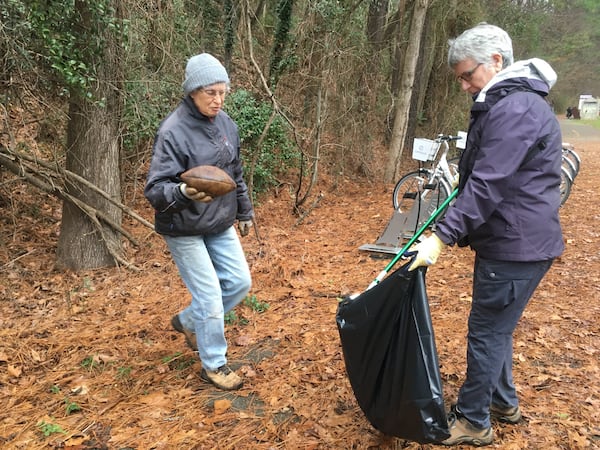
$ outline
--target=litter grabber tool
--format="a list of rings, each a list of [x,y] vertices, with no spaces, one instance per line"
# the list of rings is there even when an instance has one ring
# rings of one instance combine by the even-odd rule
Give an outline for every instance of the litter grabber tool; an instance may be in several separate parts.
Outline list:
[[[382,281],[394,265],[406,254],[408,250],[439,215],[446,209],[449,204],[458,194],[458,189],[454,189],[450,194],[434,212],[414,235],[396,255],[371,283],[367,288],[367,290],[371,289]]]

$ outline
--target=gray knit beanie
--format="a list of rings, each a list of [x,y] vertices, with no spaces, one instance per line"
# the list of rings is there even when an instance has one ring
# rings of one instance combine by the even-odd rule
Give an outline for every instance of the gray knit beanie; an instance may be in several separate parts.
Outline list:
[[[188,60],[185,72],[185,80],[182,86],[185,94],[187,95],[196,89],[218,83],[225,83],[229,86],[230,81],[226,70],[222,64],[213,56],[207,53],[203,53],[192,57]]]

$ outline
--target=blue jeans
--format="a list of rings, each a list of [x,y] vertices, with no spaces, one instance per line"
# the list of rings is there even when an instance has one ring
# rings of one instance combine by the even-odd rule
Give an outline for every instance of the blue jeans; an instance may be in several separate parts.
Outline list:
[[[233,309],[247,294],[251,286],[251,274],[238,236],[233,226],[220,234],[176,237],[163,235],[182,279],[192,296],[190,305],[180,312],[179,316],[182,326],[196,332],[199,356],[205,369],[213,371],[227,363],[227,344],[224,332],[224,314]]]
[[[520,318],[534,291],[552,264],[552,260],[533,262],[513,262],[492,260],[476,257],[475,261],[472,303],[468,323],[467,368],[466,379],[459,392],[457,404],[459,410],[475,427],[486,428],[490,427],[489,407],[491,403],[504,407],[518,406],[518,399],[512,376],[513,333]]]

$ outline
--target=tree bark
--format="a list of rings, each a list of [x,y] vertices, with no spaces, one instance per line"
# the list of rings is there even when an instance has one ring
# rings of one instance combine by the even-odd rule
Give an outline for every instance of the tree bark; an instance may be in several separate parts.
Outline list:
[[[384,42],[384,36],[388,11],[388,0],[371,0],[369,6],[367,21],[367,28],[366,32],[368,41],[376,52],[382,49]]]
[[[388,158],[384,176],[385,182],[391,182],[395,180],[399,172],[401,159],[403,151],[403,145],[406,134],[415,77],[415,70],[417,66],[420,45],[422,38],[426,14],[428,7],[428,0],[415,0],[414,7],[410,30],[410,39],[407,48],[402,69],[401,83],[396,105],[392,133],[392,137],[388,154]]]
[[[97,80],[91,91],[94,101],[90,101],[83,93],[74,90],[71,94],[67,135],[66,169],[84,178],[104,191],[117,201],[120,201],[119,138],[119,128],[121,112],[120,103],[120,90],[115,80],[122,80],[120,69],[120,46],[105,29],[99,33],[105,33],[106,43],[104,53],[91,62],[97,69]],[[123,249],[118,233],[105,223],[99,228],[82,209],[71,202],[63,202],[62,218],[57,251],[57,266],[76,270],[81,270],[116,265],[117,261],[114,255],[120,255]],[[100,211],[116,224],[122,224],[122,210],[93,190],[67,182],[67,193]],[[84,2],[76,2],[81,14],[82,25],[92,29],[94,25]],[[114,0],[115,11],[119,10],[118,0]]]

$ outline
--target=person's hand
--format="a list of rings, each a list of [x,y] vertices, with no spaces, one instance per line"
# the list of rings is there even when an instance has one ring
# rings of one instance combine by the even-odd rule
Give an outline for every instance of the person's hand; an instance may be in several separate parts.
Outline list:
[[[251,228],[253,224],[252,220],[244,220],[238,222],[238,228],[241,236],[243,237],[249,234],[250,228]]]
[[[441,252],[446,245],[434,234],[431,235],[413,248],[418,252],[413,262],[408,269],[410,271],[422,266],[427,266],[435,264]]]
[[[181,191],[183,195],[192,200],[201,202],[206,203],[212,201],[212,197],[204,192],[200,192],[195,188],[186,185],[186,183],[181,183],[179,186]]]
[[[458,186],[460,178],[460,174],[458,173],[456,173],[456,174],[453,178],[451,185],[452,191],[454,191]]]

